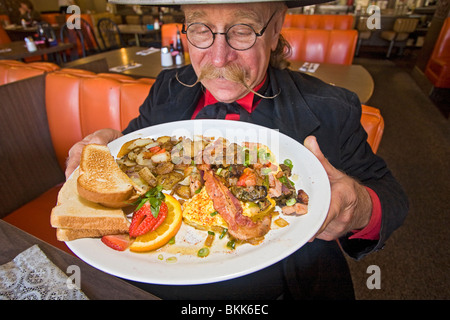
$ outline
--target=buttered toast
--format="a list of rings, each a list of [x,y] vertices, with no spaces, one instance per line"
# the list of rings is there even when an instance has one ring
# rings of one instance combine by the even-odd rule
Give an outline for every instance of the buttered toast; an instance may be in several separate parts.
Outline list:
[[[112,208],[119,208],[127,206],[134,202],[143,191],[140,187],[133,182],[119,167],[110,152],[106,145],[89,144],[83,148],[80,163],[80,174],[77,180],[77,190],[79,195],[85,199]]]

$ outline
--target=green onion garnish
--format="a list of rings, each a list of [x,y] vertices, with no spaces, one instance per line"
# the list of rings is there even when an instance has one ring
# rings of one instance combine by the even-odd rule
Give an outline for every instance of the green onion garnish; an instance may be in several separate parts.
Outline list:
[[[197,256],[200,257],[205,257],[209,255],[209,249],[205,247],[203,248],[202,248],[197,252]]]

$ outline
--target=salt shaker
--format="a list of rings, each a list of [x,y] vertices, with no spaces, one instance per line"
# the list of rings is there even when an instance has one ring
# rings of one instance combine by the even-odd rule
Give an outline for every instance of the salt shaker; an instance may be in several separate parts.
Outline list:
[[[26,37],[25,40],[27,49],[29,52],[33,52],[37,51],[37,49],[36,45],[31,37]]]
[[[173,65],[173,60],[172,56],[167,47],[163,47],[162,49],[161,47],[161,65],[164,67],[169,67]]]

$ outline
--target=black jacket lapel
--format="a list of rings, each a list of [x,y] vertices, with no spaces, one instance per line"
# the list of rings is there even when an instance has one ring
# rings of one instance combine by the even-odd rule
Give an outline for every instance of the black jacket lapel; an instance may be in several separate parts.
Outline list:
[[[301,88],[297,88],[292,78],[296,76],[293,72],[280,70],[269,67],[270,84],[268,95],[274,95],[280,93],[275,99],[263,99],[258,107],[266,107],[266,105],[273,105],[273,128],[278,130],[283,133],[302,143],[304,139],[321,125],[319,121],[311,110],[301,93]]]

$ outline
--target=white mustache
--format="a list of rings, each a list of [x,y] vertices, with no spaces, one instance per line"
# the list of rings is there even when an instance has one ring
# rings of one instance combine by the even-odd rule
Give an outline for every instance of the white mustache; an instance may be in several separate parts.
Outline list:
[[[264,96],[257,92],[252,89],[247,83],[247,74],[246,70],[242,67],[236,64],[230,64],[223,68],[215,68],[212,64],[208,63],[201,68],[200,73],[197,80],[192,84],[187,84],[182,82],[178,77],[178,73],[176,74],[176,78],[178,82],[187,87],[193,87],[203,80],[208,79],[208,80],[221,79],[225,79],[242,85],[248,90],[254,94],[262,98],[273,99],[281,93],[279,91],[275,96],[268,97]]]

